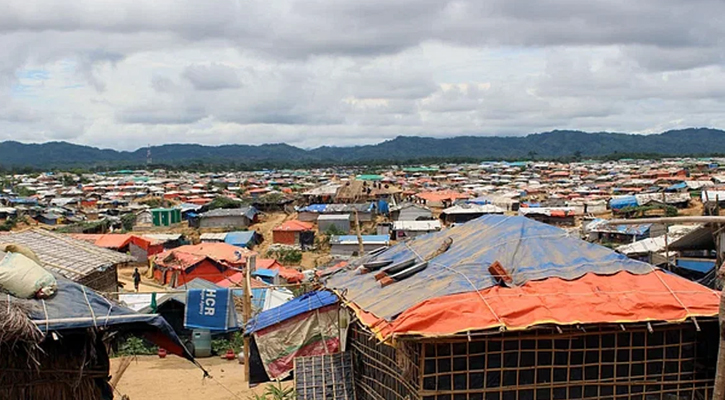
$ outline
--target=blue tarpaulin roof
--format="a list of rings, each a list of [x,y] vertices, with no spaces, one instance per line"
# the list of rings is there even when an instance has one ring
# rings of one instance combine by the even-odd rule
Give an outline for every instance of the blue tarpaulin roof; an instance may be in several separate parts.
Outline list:
[[[307,293],[299,297],[293,299],[277,307],[262,312],[248,322],[245,333],[250,334],[284,321],[301,314],[338,303],[338,299],[336,295],[328,291],[317,291]]]
[[[324,212],[327,207],[327,204],[311,204],[307,206],[299,209],[299,212],[309,212],[320,213]]]
[[[256,237],[256,231],[236,231],[234,232],[229,232],[227,233],[224,241],[225,243],[240,247],[247,247],[255,241]]]
[[[593,219],[586,227],[587,230],[591,232],[610,233],[614,233],[640,236],[645,235],[651,228],[653,224],[649,223],[647,224],[625,225],[612,225],[608,223],[610,221],[603,219]]]
[[[269,269],[256,269],[252,274],[253,276],[268,277],[272,277],[272,278],[276,277],[279,273],[278,271]]]
[[[716,260],[704,260],[682,259],[677,259],[675,264],[679,267],[699,272],[705,273],[713,269],[715,266]]]
[[[389,320],[411,307],[428,299],[458,293],[469,292],[494,286],[498,283],[488,271],[488,267],[497,260],[513,279],[513,285],[520,286],[529,281],[557,277],[569,280],[577,279],[587,273],[612,274],[625,270],[635,274],[644,274],[652,271],[652,266],[626,257],[602,246],[596,245],[568,235],[564,230],[520,216],[487,215],[449,229],[420,236],[392,247],[368,260],[389,260],[399,262],[415,258],[423,260],[440,248],[449,237],[453,241],[447,251],[429,261],[427,267],[401,282],[382,287],[372,274],[357,274],[351,270],[346,270],[331,276],[327,282],[328,287],[347,291],[345,298],[379,317]]]
[[[15,198],[11,198],[7,201],[12,204],[36,204],[38,203],[37,199],[33,198],[28,198],[19,197]]]
[[[478,198],[469,199],[465,201],[466,203],[470,204],[485,205],[491,203],[489,199],[486,197],[476,197]]]
[[[618,197],[610,199],[610,207],[613,209],[620,209],[628,207],[635,207],[639,205],[635,196],[621,196],[623,197]]]
[[[681,183],[674,184],[670,186],[665,189],[667,191],[676,191],[687,188],[687,184],[684,182],[679,182]]]

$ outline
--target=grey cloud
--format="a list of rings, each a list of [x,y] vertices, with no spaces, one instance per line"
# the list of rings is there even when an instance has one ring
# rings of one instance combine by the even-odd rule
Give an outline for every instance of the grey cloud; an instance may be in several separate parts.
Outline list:
[[[221,64],[214,63],[207,65],[191,65],[186,67],[181,75],[191,83],[196,90],[215,90],[239,88],[242,84],[238,75],[234,68]]]
[[[207,116],[206,111],[200,108],[192,107],[177,107],[170,105],[171,106],[155,107],[148,106],[144,107],[135,107],[121,111],[116,117],[119,122],[133,124],[163,124],[178,125],[195,123]]]
[[[725,125],[721,111],[725,97],[725,26],[720,21],[725,2],[712,0],[592,0],[553,0],[545,2],[518,0],[384,0],[238,1],[233,0],[128,2],[81,0],[63,5],[51,0],[24,2],[9,0],[0,5],[0,131],[15,131],[21,137],[71,137],[97,144],[133,146],[140,140],[203,142],[207,143],[284,141],[304,146],[365,143],[399,135],[520,134],[556,128],[599,130],[644,131],[689,125]],[[18,71],[56,67],[56,75],[32,93],[17,94]],[[96,91],[58,92],[59,79],[68,79],[57,65],[63,64]],[[86,114],[87,120],[55,118],[80,111]]]
[[[603,1],[555,0],[544,2],[521,0],[424,0],[316,1],[272,0],[267,2],[222,0],[201,2],[193,1],[117,2],[109,5],[88,0],[62,4],[49,0],[35,0],[37,7],[27,7],[25,3],[13,1],[0,4],[0,30],[7,32],[80,32],[127,33],[146,32],[175,35],[185,40],[224,39],[244,49],[254,49],[280,57],[307,57],[311,55],[338,54],[355,55],[391,54],[429,40],[440,40],[458,44],[491,46],[506,45],[541,46],[570,45],[648,45],[667,48],[696,46],[705,47],[720,47],[725,29],[716,17],[725,13],[725,3],[717,0],[692,0],[685,2],[677,0],[617,0]]]

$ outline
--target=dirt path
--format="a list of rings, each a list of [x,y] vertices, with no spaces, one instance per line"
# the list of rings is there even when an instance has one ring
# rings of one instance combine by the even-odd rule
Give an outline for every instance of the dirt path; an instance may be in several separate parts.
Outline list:
[[[141,282],[139,286],[139,292],[146,293],[163,290],[169,290],[169,288],[158,284],[152,279],[145,276],[149,268],[145,266],[140,266],[139,271],[141,274]],[[123,284],[123,291],[130,292],[134,292],[133,278],[132,278],[135,267],[125,267],[121,268],[118,268],[118,281]]]
[[[248,400],[253,394],[263,393],[264,384],[250,390],[244,380],[243,366],[235,361],[222,360],[216,357],[197,359],[210,374],[212,378],[203,379],[203,372],[189,361],[172,355],[160,360],[157,356],[138,356],[129,366],[121,378],[117,386],[116,396],[120,398],[121,394],[127,395],[130,400],[157,399],[175,399],[228,400],[241,399]],[[115,371],[120,359],[116,358],[111,360],[111,375]]]
[[[249,227],[264,237],[264,241],[254,249],[263,257],[269,247],[273,242],[273,229],[285,221],[295,219],[297,213],[289,215],[283,212],[276,213],[268,213],[264,214],[263,221]]]

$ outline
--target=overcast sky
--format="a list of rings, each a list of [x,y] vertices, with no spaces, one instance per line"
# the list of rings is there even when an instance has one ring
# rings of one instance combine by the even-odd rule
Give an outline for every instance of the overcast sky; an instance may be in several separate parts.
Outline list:
[[[444,137],[460,135],[519,135],[556,129],[649,133],[691,126],[725,127],[725,0],[555,0],[549,1],[493,0],[450,1],[440,0],[164,0],[142,1],[114,0],[1,0],[0,5],[0,140],[35,142],[58,140],[121,149],[133,149],[151,144],[187,142],[208,144],[284,142],[303,147],[373,143],[405,134]]]

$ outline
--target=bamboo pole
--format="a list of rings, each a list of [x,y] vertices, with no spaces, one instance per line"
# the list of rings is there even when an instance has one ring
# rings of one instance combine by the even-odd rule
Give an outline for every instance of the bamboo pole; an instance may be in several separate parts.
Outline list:
[[[127,356],[121,357],[120,363],[114,374],[109,382],[110,385],[115,389],[118,383],[123,375],[130,364],[133,358]]]
[[[365,254],[363,240],[362,238],[360,225],[358,212],[357,209],[354,209],[355,226],[359,249],[359,256],[361,257]]]
[[[725,400],[725,332],[723,328],[725,325],[725,287],[721,295],[719,310],[719,320],[720,326],[718,355],[716,367],[716,371],[713,394],[712,400]]]
[[[243,333],[247,324],[251,318],[251,270],[256,267],[256,255],[252,255],[248,258],[246,267],[243,294],[244,292],[243,313]],[[243,334],[244,360],[244,372],[245,380],[249,387],[250,377],[250,340],[248,335]]]
[[[718,317],[720,329],[719,334],[719,344],[714,387],[713,392],[713,400],[725,400],[725,286],[724,286],[721,293],[721,297],[719,307],[719,312]],[[718,229],[718,232],[715,236],[717,259],[720,261],[723,249],[720,248],[721,244],[720,235],[722,234]],[[717,271],[718,273],[722,273],[722,271]]]

